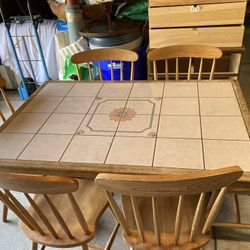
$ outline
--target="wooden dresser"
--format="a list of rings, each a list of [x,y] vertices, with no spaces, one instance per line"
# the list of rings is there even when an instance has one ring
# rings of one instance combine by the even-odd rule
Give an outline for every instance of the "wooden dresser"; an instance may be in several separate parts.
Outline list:
[[[180,44],[202,44],[213,45],[219,47],[238,47],[242,46],[243,35],[244,31],[244,20],[246,8],[246,0],[174,0],[149,0],[149,20],[150,48],[156,48],[169,45]]]
[[[246,9],[247,0],[149,0],[149,49],[159,48],[160,47],[179,44],[203,44],[226,48],[227,53],[232,47],[232,51],[236,48],[242,47],[242,44],[244,32],[244,20]],[[223,68],[222,71],[228,71],[238,73],[240,61],[240,54],[230,56],[226,55],[221,64]]]

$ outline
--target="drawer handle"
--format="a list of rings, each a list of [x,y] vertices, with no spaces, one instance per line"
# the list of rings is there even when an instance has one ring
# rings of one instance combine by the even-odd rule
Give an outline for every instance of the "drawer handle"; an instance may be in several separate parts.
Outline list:
[[[192,5],[191,8],[191,12],[200,12],[200,6],[198,5]]]

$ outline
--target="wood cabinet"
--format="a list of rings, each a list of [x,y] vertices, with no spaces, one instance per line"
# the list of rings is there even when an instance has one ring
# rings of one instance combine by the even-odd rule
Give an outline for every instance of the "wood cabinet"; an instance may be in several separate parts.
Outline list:
[[[179,44],[204,44],[219,47],[234,48],[242,46],[244,31],[244,21],[247,3],[246,0],[165,0],[149,0],[149,47],[150,49]],[[223,71],[233,71],[234,73],[238,72],[240,59],[240,54],[230,57],[230,62],[226,64],[229,65],[229,69],[223,69]]]
[[[246,1],[242,0],[234,1],[226,0],[222,1],[216,0],[211,1],[201,0],[194,1],[192,0],[187,1],[149,0],[149,26],[150,48],[156,48],[169,45],[182,44],[207,44],[222,47],[240,47],[242,44],[244,29],[244,20],[246,8]],[[176,4],[173,7],[173,2]]]

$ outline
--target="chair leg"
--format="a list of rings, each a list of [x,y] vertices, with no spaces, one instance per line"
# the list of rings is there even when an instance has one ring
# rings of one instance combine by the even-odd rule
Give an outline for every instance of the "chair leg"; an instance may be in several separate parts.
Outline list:
[[[89,248],[88,248],[87,244],[85,244],[82,246],[82,250],[89,250]]]
[[[36,242],[32,242],[32,250],[38,250],[38,244]]]
[[[3,219],[2,217],[3,221],[3,222],[7,222],[8,209],[4,204],[3,206]]]
[[[40,250],[44,250],[46,247],[47,246],[43,245],[42,246]]]

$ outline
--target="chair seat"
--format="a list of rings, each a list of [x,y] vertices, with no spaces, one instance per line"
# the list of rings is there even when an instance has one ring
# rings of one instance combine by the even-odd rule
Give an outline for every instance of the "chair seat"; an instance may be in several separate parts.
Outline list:
[[[79,190],[73,193],[74,197],[77,202],[88,225],[91,234],[86,235],[83,230],[74,214],[67,212],[72,209],[69,199],[66,194],[60,195],[48,195],[52,202],[56,205],[59,212],[64,219],[68,227],[74,238],[72,239],[69,238],[62,229],[54,215],[48,205],[48,204],[43,195],[37,195],[34,200],[39,207],[47,217],[50,222],[53,226],[57,234],[59,235],[59,239],[55,239],[44,225],[40,218],[31,206],[28,211],[35,219],[39,224],[46,234],[45,236],[41,236],[38,232],[30,230],[21,220],[20,225],[21,230],[25,233],[28,238],[33,241],[44,245],[56,247],[70,247],[79,246],[81,242],[85,243],[89,241],[94,237],[96,229],[96,224],[99,218],[106,208],[108,203],[103,190],[99,187],[91,180],[77,179],[79,183]]]

